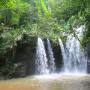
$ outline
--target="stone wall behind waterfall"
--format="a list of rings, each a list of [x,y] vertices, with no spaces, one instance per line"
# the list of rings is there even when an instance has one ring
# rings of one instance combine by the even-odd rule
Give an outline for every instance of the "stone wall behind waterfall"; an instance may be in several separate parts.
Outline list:
[[[24,68],[23,74],[26,75],[34,74],[35,64],[34,65],[35,61],[36,45],[36,38],[34,37],[30,37],[30,40],[29,37],[26,38],[21,39],[23,40],[17,42],[17,46],[15,55],[14,62],[15,63],[18,65],[21,64]]]

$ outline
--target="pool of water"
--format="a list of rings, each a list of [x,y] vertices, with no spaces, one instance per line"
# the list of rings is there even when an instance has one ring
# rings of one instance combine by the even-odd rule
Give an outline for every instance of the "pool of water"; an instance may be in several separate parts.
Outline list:
[[[41,76],[35,76],[24,78],[19,79],[5,80],[0,81],[0,90],[90,90],[90,76],[88,75],[45,75]]]

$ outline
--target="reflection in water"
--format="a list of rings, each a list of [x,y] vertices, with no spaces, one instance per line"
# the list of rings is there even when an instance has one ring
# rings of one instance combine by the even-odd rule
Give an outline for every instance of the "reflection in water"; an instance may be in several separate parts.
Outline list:
[[[90,90],[90,76],[69,76],[71,75],[64,76],[66,75],[56,77],[56,75],[54,76],[57,78],[42,79],[35,77],[30,78],[32,77],[30,77],[22,79],[10,80],[4,81],[0,81],[0,90]]]

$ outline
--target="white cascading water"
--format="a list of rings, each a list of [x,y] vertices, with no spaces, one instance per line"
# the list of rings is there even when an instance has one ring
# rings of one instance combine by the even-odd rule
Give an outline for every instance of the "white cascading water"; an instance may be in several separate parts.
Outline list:
[[[38,38],[36,52],[36,58],[35,62],[36,68],[36,74],[48,74],[49,72],[48,65],[47,61],[48,62],[45,50],[44,44],[41,38]]]
[[[65,69],[66,65],[65,65],[67,58],[65,48],[63,43],[61,39],[59,39],[59,44],[61,49],[62,55],[62,57],[64,65],[62,69]]]
[[[51,40],[47,39],[47,46],[49,61],[48,59],[49,64],[49,68],[51,72],[55,72],[56,69],[55,64],[55,59],[53,53],[53,52],[50,41]]]
[[[80,41],[72,34],[70,34],[67,38],[66,45],[64,46],[61,40],[62,39],[59,39],[59,43],[61,48],[63,59],[64,64],[63,69],[64,69],[64,73],[84,73],[84,75],[87,71],[87,58],[85,54],[83,49],[81,47]],[[78,37],[79,38],[81,38],[83,34],[83,30],[85,29],[85,26],[81,26],[81,27],[74,29],[75,33]]]

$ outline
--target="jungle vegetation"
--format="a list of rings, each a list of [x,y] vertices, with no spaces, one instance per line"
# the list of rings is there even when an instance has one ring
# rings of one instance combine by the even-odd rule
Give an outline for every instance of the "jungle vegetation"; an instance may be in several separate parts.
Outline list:
[[[62,36],[62,32],[72,32],[72,28],[81,25],[85,24],[86,26],[86,31],[84,37],[83,41],[82,39],[84,45],[86,45],[86,43],[90,41],[90,5],[89,6],[90,0],[0,0],[0,52],[5,52],[6,49],[13,47],[18,39],[21,39],[23,34],[27,34],[31,36],[40,36],[53,39],[53,40],[57,40],[57,38]]]

